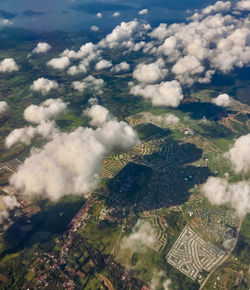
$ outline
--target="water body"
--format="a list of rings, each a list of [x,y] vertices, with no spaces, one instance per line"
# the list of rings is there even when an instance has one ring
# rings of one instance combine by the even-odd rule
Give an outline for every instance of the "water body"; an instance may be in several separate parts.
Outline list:
[[[130,0],[126,1],[118,0],[94,0],[42,0],[9,0],[7,1],[0,1],[0,18],[7,18],[13,23],[12,26],[26,29],[51,31],[56,30],[71,31],[88,30],[93,24],[99,27],[103,30],[112,28],[117,25],[122,21],[129,21],[135,18],[142,19],[155,25],[161,22],[175,22],[184,21],[186,17],[196,9],[200,9],[216,2],[215,0],[161,0],[140,0],[134,1]],[[146,15],[138,15],[139,10],[148,8],[150,12]],[[113,17],[113,12],[120,12],[120,17]],[[102,13],[102,18],[98,18],[95,14]]]

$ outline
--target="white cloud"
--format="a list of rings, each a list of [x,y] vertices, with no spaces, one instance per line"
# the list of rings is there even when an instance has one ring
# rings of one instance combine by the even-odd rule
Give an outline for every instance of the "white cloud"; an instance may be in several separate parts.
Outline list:
[[[235,172],[238,173],[248,173],[250,170],[250,134],[248,134],[238,138],[235,142],[233,146],[225,155],[230,161]]]
[[[0,114],[3,114],[7,112],[8,110],[9,112],[9,107],[7,103],[8,102],[2,101],[0,101]]]
[[[11,20],[2,18],[0,20],[0,26],[11,26],[13,23]]]
[[[159,289],[169,290],[170,289],[169,287],[171,283],[171,280],[169,279],[164,280],[163,283],[161,282],[163,279],[165,275],[166,274],[162,271],[158,271],[154,270],[152,274],[152,278],[150,282],[150,289],[154,290]]]
[[[14,209],[15,207],[19,207],[20,205],[14,196],[4,196],[3,195],[2,200],[4,206],[4,210],[0,210],[0,224],[2,223],[9,218],[9,211]]]
[[[125,61],[124,61],[120,63],[115,65],[111,70],[112,71],[116,73],[123,72],[121,71],[125,72],[123,71],[129,71],[130,69],[130,65]]]
[[[238,10],[246,11],[250,11],[250,1],[248,0],[244,0],[237,2],[236,7]]]
[[[202,12],[204,14],[211,14],[213,12],[219,12],[228,11],[231,7],[231,1],[225,1],[227,2],[222,1],[218,1],[213,5],[211,5],[203,9]]]
[[[158,40],[162,40],[165,39],[168,34],[167,28],[167,24],[163,23],[162,23],[150,33],[149,34],[150,37],[160,39]]]
[[[87,72],[89,67],[89,63],[87,63],[84,61],[82,61],[78,66],[74,66],[76,65],[70,67],[67,71],[68,74],[73,76],[74,75],[81,74],[79,73],[86,74]]]
[[[93,126],[98,127],[104,126],[103,125],[112,119],[112,117],[109,112],[106,108],[97,104],[95,105],[94,105],[90,108],[84,111],[85,115],[89,116],[91,118],[91,122],[89,123]]]
[[[40,44],[39,42],[35,48],[34,48],[32,52],[36,54],[45,53],[47,52],[52,48],[48,43],[44,42],[40,42]]]
[[[6,221],[9,217],[9,212],[6,210],[0,210],[0,224],[1,224]]]
[[[51,59],[48,63],[47,61],[47,65],[50,66],[55,69],[62,70],[64,69],[70,65],[70,61],[68,57],[66,56],[61,56],[63,57]]]
[[[91,97],[88,101],[88,102],[91,106],[98,105],[98,99],[94,97]]]
[[[81,46],[79,50],[77,51],[67,49],[62,52],[61,55],[62,57],[66,57],[76,59],[83,59],[87,57],[91,56],[91,58],[96,58],[99,53],[96,45],[91,42],[88,42]]]
[[[135,252],[143,252],[147,250],[147,247],[153,248],[157,241],[156,238],[156,233],[153,227],[147,222],[140,219],[139,219],[133,229],[131,234],[129,236],[125,236],[122,240],[120,246],[120,250],[125,251],[129,250]]]
[[[210,101],[218,106],[226,107],[230,106],[231,102],[231,100],[228,94],[221,94],[219,95],[215,98],[214,98]]]
[[[15,209],[13,208],[18,207],[20,206],[15,197],[13,196],[5,196],[2,198],[2,202],[3,201],[6,208],[10,210]]]
[[[174,80],[174,81],[167,82],[163,82],[159,84],[153,85],[145,85],[141,84],[136,86],[131,87],[131,93],[136,96],[141,96],[147,99],[150,99],[153,105],[161,106],[159,105],[174,107],[178,107],[178,106],[180,102],[183,98],[182,89],[178,81]]]
[[[126,122],[119,122],[114,118],[95,130],[81,127],[69,133],[63,133],[55,134],[52,140],[46,144],[42,149],[33,149],[30,155],[19,168],[17,172],[13,174],[10,180],[11,185],[23,193],[30,196],[46,196],[53,200],[57,200],[64,195],[71,194],[86,194],[97,187],[99,180],[99,175],[104,157],[109,154],[114,150],[127,150],[138,144],[139,141],[136,133]]]
[[[203,9],[207,14],[210,10],[213,15],[205,14],[200,18],[200,14],[192,21],[186,24],[182,23],[174,24],[165,27],[163,26],[158,30],[163,32],[165,38],[161,38],[162,44],[155,41],[151,42],[151,50],[148,44],[149,53],[159,56],[164,55],[168,64],[173,66],[173,72],[177,74],[178,80],[184,84],[190,85],[195,82],[207,83],[210,82],[212,75],[217,71],[227,73],[233,69],[239,67],[250,64],[249,28],[250,23],[247,16],[235,17],[231,15],[230,5],[230,1],[225,2],[218,2],[214,6]],[[153,31],[150,35],[157,38],[157,31]],[[222,10],[224,14],[215,13]]]
[[[215,71],[216,70],[208,70],[204,73],[206,74],[202,77],[198,78],[198,82],[201,83],[207,84],[211,82],[212,76],[214,75]]]
[[[154,48],[155,51],[156,49],[156,53],[162,54],[167,56],[169,61],[169,62],[173,62],[177,60],[180,56],[181,54],[179,50],[177,49],[178,45],[179,47],[178,40],[175,35],[167,37],[162,45],[157,48],[159,49]],[[169,35],[169,31],[166,31],[165,34]]]
[[[138,14],[140,15],[144,15],[148,14],[148,9],[143,9],[139,11]]]
[[[91,26],[91,31],[95,31],[93,32],[99,31],[99,27],[94,25],[95,26]]]
[[[102,13],[98,12],[100,13],[98,13],[95,15],[99,18],[102,18]]]
[[[94,77],[91,75],[88,76],[81,81],[76,81],[72,83],[73,88],[78,91],[81,92],[89,91],[94,94],[99,94],[99,95],[103,93],[103,88],[105,84],[103,80],[102,79],[98,79]]]
[[[97,71],[98,70],[101,70],[112,67],[112,65],[111,61],[108,61],[103,59],[101,60],[97,63],[95,67]]]
[[[167,279],[163,282],[163,286],[164,290],[169,290],[172,288],[168,287],[172,284],[172,281],[169,279]]]
[[[166,114],[166,116],[165,120],[167,124],[173,125],[179,123],[180,119],[176,116],[175,115],[170,113],[171,114]]]
[[[0,62],[0,72],[9,72],[18,71],[19,69],[14,59],[12,58],[6,58],[1,61]]]
[[[136,68],[133,73],[133,78],[134,78],[138,81],[144,83],[155,83],[159,81],[164,79],[166,76],[168,71],[164,67],[164,61],[161,59],[160,59],[156,61],[156,62],[148,64],[138,64]]]
[[[67,107],[67,104],[65,103],[60,99],[47,99],[47,100],[43,102],[40,106],[35,105],[31,105],[25,109],[24,114],[24,118],[26,121],[34,123],[39,124],[43,121],[54,119],[60,115],[60,114],[64,113]]]
[[[44,95],[45,95],[51,91],[53,89],[57,89],[59,86],[57,82],[53,80],[52,82],[51,80],[44,78],[40,78],[36,80],[35,80],[31,86],[31,89],[34,91],[39,91]]]
[[[134,41],[134,37],[138,31],[139,34],[141,34],[145,31],[147,31],[150,27],[150,25],[141,24],[136,20],[132,20],[134,21],[126,22],[121,22],[121,24],[115,27],[111,33],[107,35],[105,39],[104,39],[99,42],[99,47],[106,48],[126,48],[132,50],[134,49],[135,45]]]
[[[205,184],[203,184],[201,189],[203,193],[213,205],[223,205],[227,204],[236,210],[237,215],[243,217],[246,213],[250,212],[250,181],[242,181],[235,183],[229,183],[227,179],[223,178],[209,177]]]
[[[142,49],[146,45],[145,41],[141,41],[137,43],[132,44],[134,43],[131,42],[131,47],[129,48],[133,51],[138,51]]]
[[[81,48],[77,51],[67,49],[62,52],[61,56],[65,56],[69,58],[76,59],[81,59],[79,65],[75,65],[70,67],[67,72],[71,75],[75,75],[81,73],[87,73],[89,67],[91,63],[99,59],[100,57],[100,51],[97,47],[97,46],[90,42],[87,43],[81,46]]]
[[[198,58],[193,55],[188,55],[184,57],[179,59],[172,69],[172,72],[176,74],[177,79],[182,83],[189,85],[192,85],[193,83],[193,79],[189,77],[193,75],[199,74],[204,71],[204,68]]]
[[[32,140],[33,139],[38,136],[48,139],[52,137],[57,131],[55,127],[55,123],[53,122],[47,122],[43,121],[36,127],[34,127],[30,126],[13,130],[7,137],[5,141],[5,146],[8,148],[20,143],[26,145],[30,145]]]
[[[114,14],[113,12],[113,17],[119,17],[120,16],[120,12],[115,12]]]
[[[220,70],[226,73],[230,71],[235,67],[242,67],[246,64],[249,64],[250,60],[250,48],[248,39],[249,35],[249,29],[246,27],[250,24],[246,22],[246,26],[244,27],[237,28],[226,37],[219,40],[217,44],[217,53],[212,60],[212,62],[215,67],[219,67]]]
[[[225,12],[229,10],[230,10],[231,6],[231,1],[225,1],[227,2],[221,1],[217,1],[214,5],[210,5],[203,9],[200,13],[196,12],[195,14],[188,18],[189,19],[194,20],[194,21],[202,19],[205,16],[209,14],[221,12]]]

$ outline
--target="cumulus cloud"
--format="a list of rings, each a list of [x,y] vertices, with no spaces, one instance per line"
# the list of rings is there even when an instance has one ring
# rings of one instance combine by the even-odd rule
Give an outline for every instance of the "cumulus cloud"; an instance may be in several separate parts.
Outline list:
[[[60,99],[47,99],[46,101],[42,102],[40,106],[36,105],[31,105],[25,109],[24,114],[24,118],[26,121],[34,123],[39,124],[43,121],[47,121],[53,119],[54,119],[60,115],[60,114],[64,113],[67,107],[67,104],[65,103]]]
[[[96,57],[98,54],[98,49],[96,45],[91,42],[88,42],[81,46],[79,50],[77,51],[67,49],[62,52],[61,55],[62,57],[66,57],[74,59],[83,59],[87,57],[91,56],[91,58],[96,58]]]
[[[176,116],[175,115],[170,113],[171,114],[166,114],[166,116],[165,120],[167,124],[173,125],[179,123],[180,119]]]
[[[167,82],[161,82],[160,84],[150,85],[146,85],[142,84],[134,86],[131,87],[131,93],[136,96],[141,96],[147,99],[151,100],[152,104],[154,105],[161,106],[159,105],[174,107],[178,107],[178,106],[180,102],[183,98],[182,89],[178,81],[174,80],[173,81]]]
[[[250,134],[248,134],[238,138],[235,142],[233,146],[225,155],[230,161],[235,172],[238,173],[248,173],[250,170]]]
[[[90,108],[84,111],[85,115],[89,116],[91,119],[90,125],[97,127],[100,127],[112,119],[112,117],[109,112],[106,108],[97,104],[95,104]]]
[[[120,63],[115,65],[111,70],[112,71],[116,73],[128,71],[130,70],[130,65],[125,61],[124,61]]]
[[[181,23],[176,23],[164,27],[163,24],[149,34],[152,38],[157,38],[158,42],[154,40],[147,46],[147,50],[152,54],[159,56],[164,55],[168,64],[172,66],[172,70],[176,75],[179,81],[185,84],[190,85],[195,82],[208,83],[216,71],[227,73],[233,69],[239,67],[250,64],[249,27],[249,19],[247,16],[235,17],[231,14],[230,5],[231,1],[223,2],[219,1],[215,5],[206,7],[202,13],[195,17],[187,24]],[[165,38],[159,36],[161,31]],[[223,10],[223,14],[217,13]]]
[[[40,78],[36,80],[35,80],[31,86],[31,89],[34,91],[38,91],[45,95],[51,91],[53,89],[57,89],[59,86],[57,82],[56,81],[52,81],[48,79],[44,78]]]
[[[201,189],[203,193],[213,205],[225,205],[225,204],[229,205],[236,210],[237,215],[243,217],[246,213],[250,212],[250,181],[242,181],[235,183],[229,183],[227,178],[223,178],[209,177],[206,183],[202,185]]]
[[[70,61],[68,57],[66,56],[61,56],[63,57],[51,59],[48,63],[47,61],[47,65],[50,66],[55,69],[62,70],[66,68],[70,65]]]
[[[34,48],[32,52],[35,54],[46,53],[52,48],[48,43],[44,42],[40,42],[40,44],[39,42],[35,48]]]
[[[152,51],[153,52],[158,54],[167,56],[170,63],[174,62],[181,56],[181,52],[176,48],[178,39],[177,40],[176,36],[170,36],[165,39],[163,44],[157,48],[153,48]],[[169,35],[169,31],[167,29],[165,32],[165,35]],[[179,47],[179,44],[178,45]]]
[[[94,25],[95,26],[91,26],[91,31],[95,31],[93,32],[99,31],[99,27]]]
[[[129,236],[125,236],[122,240],[120,245],[120,249],[123,250],[128,250],[136,252],[142,252],[146,251],[147,247],[153,248],[157,241],[156,238],[156,233],[153,227],[147,222],[139,219],[133,229],[132,232]]]
[[[199,20],[205,16],[206,15],[219,12],[225,12],[229,10],[230,10],[231,6],[231,1],[223,2],[225,1],[217,1],[214,5],[210,5],[205,8],[199,13],[197,12],[188,19],[197,20]]]
[[[79,65],[75,65],[70,67],[68,70],[68,74],[73,75],[75,75],[81,73],[87,73],[89,67],[91,63],[100,59],[100,51],[97,46],[90,42],[87,43],[83,45],[82,45],[78,51],[70,50],[68,49],[64,50],[61,56],[65,56],[69,58],[76,59],[81,59]]]
[[[250,1],[248,0],[244,0],[237,2],[236,7],[238,10],[246,11],[250,11]]]
[[[104,48],[117,48],[117,47],[131,50],[136,49],[138,50],[139,48],[134,42],[134,38],[137,32],[141,34],[146,31],[150,28],[150,25],[142,24],[137,21],[138,20],[132,20],[134,21],[127,22],[123,22],[119,25],[115,27],[111,33],[107,35],[104,39],[99,42],[99,47]],[[145,43],[144,41],[143,46]]]
[[[168,34],[167,28],[167,24],[163,23],[162,23],[150,33],[149,34],[150,37],[160,39],[158,40],[162,40],[165,39]]]
[[[42,137],[47,139],[52,137],[57,131],[55,127],[55,123],[53,122],[49,122],[43,121],[36,127],[28,126],[26,127],[13,130],[7,137],[5,140],[5,146],[8,148],[20,143],[26,145],[30,145],[32,140],[33,139],[38,136]]]
[[[103,59],[101,60],[97,63],[95,67],[97,71],[98,70],[101,70],[112,67],[112,65],[111,61],[108,61]]]
[[[218,1],[213,5],[211,5],[203,9],[202,12],[204,14],[211,14],[211,12],[215,12],[228,11],[231,7],[231,1],[225,1],[227,2],[222,1]]]
[[[94,97],[91,97],[88,101],[88,102],[91,106],[96,105],[98,105],[98,99]]]
[[[0,72],[9,72],[18,71],[19,69],[14,59],[12,58],[6,58],[1,61],[0,62]]]
[[[160,59],[156,61],[156,62],[148,64],[138,64],[136,68],[133,73],[133,78],[134,78],[138,81],[144,83],[155,83],[159,81],[164,79],[166,77],[167,73],[168,72],[166,68],[164,68],[164,61],[161,59]]]
[[[1,198],[4,208],[3,210],[0,210],[0,224],[2,223],[9,218],[9,211],[13,210],[15,207],[19,207],[20,205],[14,196],[3,196],[2,199]]]
[[[148,9],[143,9],[139,11],[138,14],[140,15],[144,15],[148,14]]]
[[[71,194],[86,194],[97,187],[103,159],[114,150],[121,151],[130,149],[139,142],[136,132],[126,122],[118,122],[115,118],[108,121],[99,128],[95,129],[81,127],[69,133],[59,133],[54,135],[53,139],[46,144],[43,148],[32,150],[31,154],[13,175],[10,179],[10,184],[15,188],[27,195],[34,196],[46,196],[55,201],[64,195]]]
[[[6,208],[10,210],[14,209],[15,207],[19,207],[19,204],[14,196],[4,196],[2,199]]]
[[[87,63],[84,61],[82,61],[78,66],[74,66],[76,65],[70,67],[67,71],[68,74],[73,76],[81,73],[84,74],[86,74],[88,70],[89,66],[89,63]]]
[[[113,15],[113,17],[119,17],[120,16],[120,12],[114,12]]]
[[[193,75],[199,74],[204,71],[204,68],[198,58],[193,55],[188,55],[184,57],[179,59],[172,69],[172,72],[176,74],[177,79],[182,83],[190,85],[192,85],[194,81],[193,80],[193,79],[189,77]]]
[[[212,76],[214,75],[215,71],[216,70],[208,70],[204,73],[206,74],[202,77],[198,78],[198,82],[201,83],[207,84],[211,82]]]
[[[218,106],[226,107],[230,106],[231,102],[231,100],[228,94],[221,94],[219,95],[215,98],[214,98],[210,101]]]
[[[103,88],[105,84],[103,80],[101,79],[97,79],[91,75],[81,80],[83,81],[76,81],[72,83],[72,85],[74,89],[79,91],[80,92],[84,92],[89,91],[94,94],[96,95],[100,94],[99,95],[103,93]]]
[[[8,102],[2,101],[0,101],[0,114],[3,114],[7,112],[8,110],[9,112],[9,107],[7,103]]]
[[[125,61],[124,61],[120,63],[115,65],[111,70],[112,71],[116,73],[128,71],[130,70],[130,64]]]

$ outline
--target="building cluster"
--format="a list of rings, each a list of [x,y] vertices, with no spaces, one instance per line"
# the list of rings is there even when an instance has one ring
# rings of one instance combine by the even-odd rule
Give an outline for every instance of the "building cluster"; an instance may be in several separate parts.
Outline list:
[[[50,283],[51,276],[53,275],[58,276],[57,278],[58,284],[57,282],[57,287],[59,287],[71,290],[75,289],[75,284],[73,280],[67,275],[65,271],[61,272],[60,263],[60,259],[55,256],[55,255],[45,252],[39,252],[37,251],[33,253],[33,256],[36,260],[36,274],[34,268],[30,269],[35,273],[35,287],[38,289],[43,289],[47,288]],[[62,273],[62,274],[59,275],[59,273]]]
[[[176,268],[189,277],[194,280],[201,279],[201,273],[204,269],[207,273],[208,272],[212,271],[226,255],[225,251],[209,242],[204,241],[196,232],[187,225],[186,225],[170,251],[167,256],[167,262]]]
[[[61,259],[60,263],[63,264],[66,257],[67,257],[69,249],[72,245],[74,236],[73,233],[77,231],[80,227],[83,228],[87,223],[90,217],[89,213],[90,208],[92,208],[97,201],[97,199],[95,198],[90,198],[83,206],[72,220],[68,226],[68,228],[65,239],[65,243],[63,245],[61,249],[60,255],[60,259]]]

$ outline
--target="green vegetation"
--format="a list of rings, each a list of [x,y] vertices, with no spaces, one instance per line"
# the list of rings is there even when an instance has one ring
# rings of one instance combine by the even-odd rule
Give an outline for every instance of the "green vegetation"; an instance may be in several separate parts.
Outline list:
[[[249,264],[250,256],[250,214],[248,213],[244,219],[242,225],[241,230],[239,235],[239,239],[235,249],[234,254],[239,258],[242,263],[247,264]]]
[[[100,289],[104,287],[99,273],[111,281],[115,289],[128,289],[126,282],[122,282],[124,272],[131,270],[132,276],[137,279],[132,288],[136,285],[149,284],[154,273],[163,272],[160,285],[166,277],[172,280],[171,289],[198,289],[199,285],[166,262],[166,256],[187,223],[192,223],[200,234],[211,240],[218,232],[224,233],[226,229],[237,230],[237,223],[228,207],[218,207],[212,206],[200,196],[199,185],[212,175],[223,176],[225,172],[230,172],[230,182],[241,180],[241,176],[233,174],[229,162],[222,156],[240,135],[248,133],[249,115],[210,104],[211,99],[223,91],[229,93],[243,103],[250,104],[248,96],[250,85],[233,75],[234,82],[227,86],[225,78],[217,79],[218,85],[212,84],[206,89],[200,85],[185,91],[185,98],[179,108],[155,107],[141,97],[132,96],[127,82],[131,80],[131,74],[116,76],[109,72],[104,72],[101,76],[105,82],[104,92],[98,97],[99,103],[104,105],[119,121],[141,112],[150,112],[158,116],[167,113],[173,113],[182,120],[178,125],[168,126],[171,130],[146,122],[135,127],[141,140],[148,141],[153,139],[156,143],[142,142],[143,146],[138,151],[109,156],[108,160],[114,163],[113,179],[103,179],[96,195],[104,203],[97,203],[89,210],[86,225],[82,224],[77,231],[72,233],[72,242],[62,264],[55,262],[48,254],[59,259],[66,242],[70,239],[66,233],[69,224],[87,200],[81,196],[65,196],[57,202],[51,202],[47,200],[37,200],[33,202],[42,210],[29,218],[14,216],[14,223],[0,238],[0,289],[38,289],[37,278],[47,274],[50,289],[55,289],[69,278],[74,280],[77,289]],[[14,158],[24,159],[28,156],[32,146],[41,147],[46,141],[37,139],[29,146],[18,145],[7,150],[4,145],[5,138],[14,129],[29,125],[23,118],[23,111],[31,104],[39,104],[47,98],[60,98],[69,103],[68,111],[57,119],[56,123],[63,133],[81,126],[89,126],[89,120],[81,113],[89,106],[88,99],[94,95],[90,92],[82,93],[72,90],[71,82],[77,80],[63,71],[52,70],[45,64],[50,58],[57,57],[66,47],[78,49],[83,42],[89,39],[87,35],[78,34],[32,32],[12,29],[0,33],[0,57],[14,57],[21,70],[12,74],[0,74],[0,100],[7,100],[11,111],[0,117],[0,138],[1,162]],[[131,255],[117,253],[122,238],[129,235],[139,216],[144,219],[147,214],[156,216],[152,223],[156,229],[157,234],[166,234],[167,240],[160,252],[150,248],[145,251],[132,251]],[[249,289],[248,280],[235,274],[243,269],[245,275],[250,256],[250,214],[244,219],[233,259],[237,258],[239,262],[231,260],[223,266],[220,275],[229,273],[233,278],[225,289]],[[60,88],[51,92],[45,96],[31,91],[30,87],[33,81],[41,76],[55,80],[60,84]],[[53,47],[52,53],[27,58],[27,54],[34,48],[38,41],[48,41]],[[139,53],[134,53],[128,61],[132,67],[144,60]],[[7,185],[8,173],[0,172],[0,185]],[[106,216],[100,218],[101,210],[107,211]],[[209,236],[207,228],[214,231],[214,236]],[[239,287],[234,285],[237,280],[242,281]],[[118,55],[113,55],[114,61],[120,60]],[[212,289],[214,280],[208,285],[208,289]],[[58,264],[59,268],[53,269],[54,264]],[[112,268],[113,263],[121,263]],[[80,74],[79,80],[85,76]]]
[[[103,221],[98,222],[100,223],[96,223],[96,221],[90,222],[86,225],[84,229],[81,233],[82,237],[86,239],[91,245],[100,251],[105,254],[107,254],[112,250],[119,235],[121,230],[121,228],[115,224],[109,222],[109,221],[105,220]]]
[[[169,130],[163,129],[154,125],[150,123],[146,124],[141,124],[136,126],[135,129],[138,133],[140,140],[144,140],[148,139],[157,135],[158,138],[167,136],[169,134]]]

